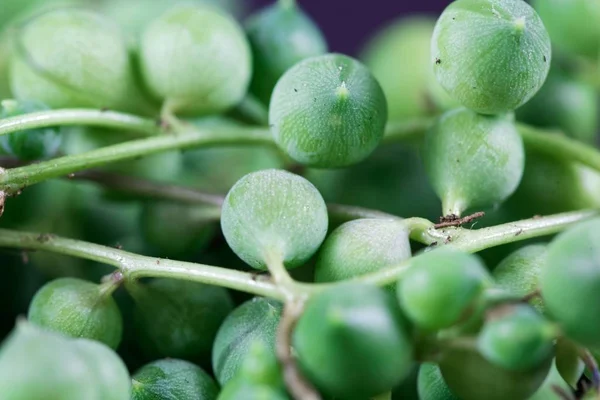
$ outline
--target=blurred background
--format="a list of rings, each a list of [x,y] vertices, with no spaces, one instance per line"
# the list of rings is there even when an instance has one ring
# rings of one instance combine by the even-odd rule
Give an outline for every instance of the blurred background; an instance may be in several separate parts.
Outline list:
[[[371,35],[383,26],[388,24],[400,16],[425,13],[437,16],[451,0],[377,0],[367,1],[323,0],[299,0],[298,2],[314,19],[323,31],[332,51],[350,54],[356,54]],[[253,0],[251,6],[255,8],[271,4],[270,0]]]

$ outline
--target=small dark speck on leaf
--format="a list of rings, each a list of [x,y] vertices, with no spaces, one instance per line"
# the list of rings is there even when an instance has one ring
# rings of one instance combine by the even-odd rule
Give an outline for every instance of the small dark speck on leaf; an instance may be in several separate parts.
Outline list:
[[[516,237],[522,234],[523,233],[523,229],[521,229],[515,233],[515,237]]]
[[[102,112],[106,112],[110,110],[106,107],[103,107],[99,110]]]
[[[439,65],[442,63],[441,59],[437,58],[436,58],[435,62],[438,66]]]
[[[544,54],[543,59],[544,60],[542,61],[547,62],[547,58]]]
[[[294,90],[295,92],[299,92],[298,91],[295,87]]]

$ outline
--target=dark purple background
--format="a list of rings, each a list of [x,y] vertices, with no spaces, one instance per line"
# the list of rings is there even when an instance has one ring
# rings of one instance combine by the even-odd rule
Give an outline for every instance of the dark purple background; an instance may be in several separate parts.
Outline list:
[[[387,23],[401,16],[418,13],[426,13],[438,15],[452,0],[308,0],[296,0],[306,12],[311,15],[324,32],[330,46],[329,50],[354,55],[373,32]],[[273,0],[253,0],[257,6],[272,4]]]

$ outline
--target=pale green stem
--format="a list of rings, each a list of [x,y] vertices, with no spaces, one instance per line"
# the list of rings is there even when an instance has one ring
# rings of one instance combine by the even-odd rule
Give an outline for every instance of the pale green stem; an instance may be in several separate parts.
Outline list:
[[[0,119],[0,135],[31,129],[55,126],[75,126],[79,125],[103,127],[141,133],[147,135],[156,135],[162,133],[158,122],[150,119],[141,118],[133,115],[110,111],[104,111],[92,109],[62,109],[37,112]]]
[[[476,230],[471,230],[463,228],[449,228],[437,230],[432,227],[420,233],[425,237],[424,244],[431,244],[432,240],[437,243],[435,247],[443,245],[450,245],[465,252],[474,253],[489,248],[523,240],[557,233],[579,222],[585,221],[600,214],[599,210],[582,210],[543,217],[528,219]],[[384,286],[397,281],[410,265],[410,259],[395,266],[358,278],[357,281]]]
[[[0,229],[0,246],[28,250],[42,250],[86,259],[110,265],[120,269],[126,279],[137,279],[145,277],[162,277],[176,279],[181,279],[219,286],[282,300],[286,299],[284,292],[268,280],[261,276],[225,268],[176,261],[144,256],[131,253],[113,248],[80,241],[57,237],[58,236],[36,233],[22,232]]]
[[[295,282],[284,277],[287,272],[281,263],[271,266],[276,280],[283,283],[283,288],[258,275],[223,268],[185,262],[175,261],[137,255],[113,248],[44,234],[23,232],[0,229],[0,247],[48,251],[83,258],[115,266],[120,269],[125,278],[136,279],[144,277],[160,277],[190,280],[229,288],[285,301],[289,301],[291,297],[298,299],[332,286],[336,284],[310,284]],[[579,222],[585,221],[600,214],[598,210],[584,210],[519,221],[473,231],[462,228],[451,228],[439,230],[427,228],[425,223],[419,219],[412,220],[414,232],[425,229],[420,234],[425,235],[425,244],[434,240],[438,242],[438,246],[450,244],[454,247],[467,252],[476,252],[483,249],[526,239],[557,233]],[[410,259],[388,269],[354,279],[355,281],[385,286],[397,281],[410,265]]]
[[[600,153],[597,149],[593,147],[559,133],[553,133],[519,123],[517,127],[526,147],[549,155],[555,157],[578,162],[600,172]]]
[[[199,147],[238,145],[273,145],[269,130],[237,127],[205,130],[197,130],[171,135],[164,135],[122,143],[79,154],[67,156],[17,168],[6,170],[0,173],[0,190],[9,196],[17,194],[25,187],[50,179],[68,175],[76,172],[101,166],[119,161],[131,160],[140,157],[171,150]]]

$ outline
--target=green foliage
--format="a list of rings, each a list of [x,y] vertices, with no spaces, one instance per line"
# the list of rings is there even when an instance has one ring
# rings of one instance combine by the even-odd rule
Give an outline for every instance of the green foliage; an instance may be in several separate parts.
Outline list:
[[[403,319],[390,294],[372,286],[348,283],[336,286],[315,296],[309,301],[293,335],[293,342],[300,363],[313,382],[328,394],[346,399],[361,399],[375,396],[390,390],[407,376],[412,366],[414,350]]]
[[[266,104],[268,104],[273,90],[280,77],[290,68],[304,59],[323,54],[327,51],[326,41],[318,27],[306,13],[298,5],[279,2],[261,10],[250,16],[246,23],[246,31],[251,45],[253,56],[253,76],[250,86],[250,91]]]
[[[97,340],[116,350],[121,340],[123,325],[122,317],[119,309],[112,296],[115,283],[111,282],[101,285],[74,278],[60,278],[47,283],[36,293],[31,302],[28,313],[28,319],[33,323],[49,330],[56,331],[69,336]]]
[[[152,357],[170,357],[191,360],[204,360],[210,356],[214,339],[221,324],[233,308],[232,300],[225,289],[189,281],[166,279],[156,279],[148,283],[131,283],[126,287],[135,301],[134,318],[137,338],[142,349],[146,354]]]
[[[513,115],[487,116],[481,115],[467,109],[461,108],[443,114],[426,134],[423,152],[424,164],[431,184],[442,201],[443,215],[460,215],[466,210],[472,208],[489,208],[505,200],[516,190],[523,174],[525,158],[522,140],[513,124]]]
[[[213,400],[217,398],[219,390],[214,380],[206,372],[196,365],[186,361],[177,359],[162,359],[145,365],[138,370],[132,377],[132,391],[131,400],[158,400],[168,398],[184,399]]]
[[[294,160],[304,165],[321,168],[345,167],[362,161],[372,153],[382,139],[387,118],[387,104],[385,96],[379,84],[366,67],[356,60],[347,56],[338,54],[328,54],[307,59],[297,64],[286,72],[278,82],[273,93],[269,109],[269,121],[275,140],[279,147]]]
[[[539,16],[528,4],[521,0],[457,0],[448,6],[438,20],[432,38],[431,61],[437,79],[453,98],[465,106],[477,112],[487,114],[499,114],[514,110],[528,101],[542,86],[549,71],[551,59],[551,45],[549,36]]]
[[[245,94],[250,80],[251,68],[251,57],[250,48],[242,29],[231,16],[213,7],[205,6],[183,5],[170,10],[148,25],[143,34],[140,45],[140,65],[145,84],[157,99],[161,101],[169,112],[198,115],[222,112],[238,103]]]
[[[239,257],[251,266],[258,269],[265,269],[269,263],[282,261],[288,269],[304,264],[316,251],[323,241],[327,231],[328,219],[326,206],[320,194],[312,184],[302,177],[280,170],[265,170],[247,175],[238,181],[228,193],[223,206],[221,221],[221,227],[228,244]]]

